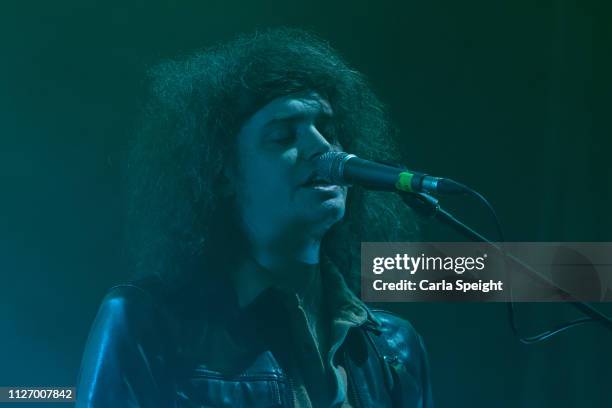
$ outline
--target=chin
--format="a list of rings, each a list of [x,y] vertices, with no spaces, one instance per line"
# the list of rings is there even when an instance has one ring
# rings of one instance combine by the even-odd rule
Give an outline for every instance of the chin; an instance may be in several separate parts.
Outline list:
[[[344,202],[340,205],[332,199],[331,202],[327,202],[320,204],[316,210],[313,208],[305,218],[307,219],[309,224],[320,224],[322,229],[326,230],[330,228],[344,217],[345,211]]]

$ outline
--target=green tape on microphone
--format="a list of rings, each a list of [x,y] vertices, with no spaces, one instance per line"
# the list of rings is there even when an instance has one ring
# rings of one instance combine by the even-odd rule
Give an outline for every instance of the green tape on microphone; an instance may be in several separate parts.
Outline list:
[[[409,192],[413,192],[412,187],[412,180],[414,176],[414,174],[407,172],[401,172],[398,177],[398,179],[395,185],[396,188],[401,191]]]

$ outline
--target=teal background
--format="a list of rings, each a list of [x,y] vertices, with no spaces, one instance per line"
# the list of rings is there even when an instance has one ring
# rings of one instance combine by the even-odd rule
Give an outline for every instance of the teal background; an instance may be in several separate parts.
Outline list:
[[[391,112],[401,136],[402,149],[409,167],[455,178],[486,194],[496,208],[510,241],[612,241],[610,139],[612,14],[607,2],[556,0],[376,1],[103,1],[3,2],[0,8],[0,234],[0,385],[74,385],[87,332],[106,288],[128,275],[122,243],[125,200],[120,168],[138,107],[142,104],[145,68],[165,57],[178,56],[243,32],[282,24],[313,29],[331,42],[355,68],[365,73]],[[502,305],[472,304],[408,304],[388,306],[410,319],[424,337],[429,348],[437,407],[612,407],[612,333],[594,325],[573,330],[541,345],[523,346],[512,337]],[[524,304],[518,307],[522,327],[529,333],[576,316],[568,305]],[[487,234],[492,234],[489,216],[475,204],[446,199],[444,203]],[[424,226],[423,236],[439,240],[458,238],[431,221]],[[612,314],[612,307],[606,304],[599,307]]]

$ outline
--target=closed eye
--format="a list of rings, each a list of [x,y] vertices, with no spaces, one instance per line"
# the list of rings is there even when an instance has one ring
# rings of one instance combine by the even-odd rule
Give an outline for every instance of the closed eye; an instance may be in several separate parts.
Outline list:
[[[295,141],[296,137],[295,132],[290,129],[277,129],[269,133],[268,137],[266,138],[268,142],[279,145],[284,146],[290,145]]]

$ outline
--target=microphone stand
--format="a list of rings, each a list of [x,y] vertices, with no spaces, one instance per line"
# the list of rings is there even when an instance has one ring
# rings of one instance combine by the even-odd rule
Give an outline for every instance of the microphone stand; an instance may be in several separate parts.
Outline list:
[[[612,331],[612,319],[586,303],[578,300],[566,291],[560,288],[553,282],[545,276],[538,272],[515,256],[506,253],[503,248],[489,240],[485,237],[459,220],[449,212],[442,208],[436,198],[430,195],[423,193],[413,193],[399,192],[400,195],[405,203],[420,215],[427,217],[434,217],[438,220],[463,236],[474,242],[481,242],[502,253],[506,260],[519,267],[539,282],[550,286],[560,291],[565,298],[573,299],[569,303],[578,310],[593,320],[599,323],[608,329]]]

